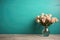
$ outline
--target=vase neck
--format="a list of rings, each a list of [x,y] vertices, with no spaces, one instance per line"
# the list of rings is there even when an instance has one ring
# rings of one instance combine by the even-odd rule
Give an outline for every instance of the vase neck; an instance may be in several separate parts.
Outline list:
[[[46,27],[45,30],[45,32],[48,31],[48,27]]]
[[[48,28],[48,26],[45,26],[45,28]]]

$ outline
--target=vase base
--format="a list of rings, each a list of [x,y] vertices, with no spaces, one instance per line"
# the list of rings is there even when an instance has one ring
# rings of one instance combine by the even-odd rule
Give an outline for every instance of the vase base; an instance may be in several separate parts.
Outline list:
[[[43,34],[42,34],[44,37],[48,37],[50,32],[49,31],[47,32],[43,32]]]

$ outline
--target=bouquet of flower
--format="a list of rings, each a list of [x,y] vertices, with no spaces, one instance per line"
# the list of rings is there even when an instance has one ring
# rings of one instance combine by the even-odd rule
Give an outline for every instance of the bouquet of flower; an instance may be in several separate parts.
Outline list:
[[[40,23],[44,26],[48,26],[52,24],[53,23],[58,22],[58,19],[56,17],[52,17],[52,15],[50,14],[46,14],[42,13],[41,15],[36,17],[37,24],[38,23]]]

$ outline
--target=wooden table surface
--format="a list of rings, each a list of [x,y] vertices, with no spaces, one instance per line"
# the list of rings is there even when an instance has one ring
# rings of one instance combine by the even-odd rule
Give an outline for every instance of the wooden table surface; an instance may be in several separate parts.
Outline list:
[[[0,34],[0,40],[60,40],[60,34],[54,34],[56,35],[52,34],[51,34],[47,37],[45,37],[39,34]]]

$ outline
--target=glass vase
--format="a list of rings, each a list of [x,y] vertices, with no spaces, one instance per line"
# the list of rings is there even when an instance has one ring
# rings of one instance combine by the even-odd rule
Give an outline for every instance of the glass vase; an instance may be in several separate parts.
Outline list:
[[[49,32],[48,27],[44,27],[43,32],[42,30],[42,35],[46,37],[49,36],[50,30]]]

